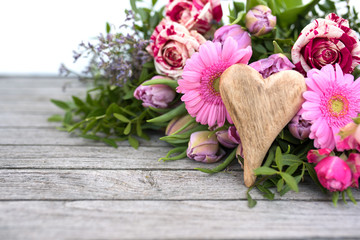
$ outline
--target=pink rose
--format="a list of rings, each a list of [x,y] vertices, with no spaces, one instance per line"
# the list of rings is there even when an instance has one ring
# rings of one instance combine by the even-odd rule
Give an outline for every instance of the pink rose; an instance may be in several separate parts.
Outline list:
[[[222,17],[222,11],[221,7],[220,0],[170,0],[166,7],[165,16],[170,20],[178,23],[184,26],[189,30],[197,30],[199,33],[204,34],[211,28],[211,20],[220,21]]]
[[[338,157],[334,156],[330,156],[323,159],[315,166],[315,170],[317,174],[319,180],[322,186],[331,191],[343,191],[347,189],[352,183],[352,173],[350,168],[345,161]]]
[[[332,154],[332,150],[327,148],[322,148],[324,149],[313,149],[309,150],[307,154],[307,158],[309,163],[317,163],[321,161],[323,159],[331,155]]]
[[[251,39],[248,33],[242,29],[240,25],[235,24],[233,25],[226,25],[216,30],[214,34],[214,42],[219,42],[223,44],[224,43],[226,38],[231,37],[237,41],[239,49],[244,48],[251,46]]]
[[[175,91],[170,87],[166,85],[160,84],[156,84],[154,85],[143,86],[143,85],[138,86],[134,92],[134,97],[139,100],[143,101],[142,105],[145,107],[163,108],[167,108],[169,105],[174,99],[176,95]],[[155,76],[151,79],[155,79],[164,78],[166,77],[160,76]]]
[[[284,54],[278,53],[280,54],[274,54],[265,59],[262,59],[252,63],[249,66],[253,67],[256,70],[265,78],[269,77],[271,74],[279,72],[285,70],[290,70],[294,68],[295,67],[290,61]]]
[[[351,73],[356,66],[360,64],[360,49],[359,40],[355,33],[356,32],[349,28],[348,21],[340,17],[333,13],[331,13],[324,19],[318,19],[306,26],[301,32],[292,49],[292,59],[298,71],[304,74],[313,68],[319,69],[328,64],[332,64],[334,67],[337,62],[345,73]]]
[[[348,164],[353,174],[352,185],[354,187],[359,187],[358,178],[359,180],[360,174],[360,154],[356,153],[350,153],[350,154],[347,160],[347,164]]]
[[[200,45],[206,41],[204,37],[195,31],[188,31],[183,25],[163,19],[155,29],[150,39],[152,42],[146,49],[154,58],[156,71],[160,74],[166,75],[176,79],[180,78],[182,74],[183,68],[187,59],[191,57],[192,54],[198,51]]]

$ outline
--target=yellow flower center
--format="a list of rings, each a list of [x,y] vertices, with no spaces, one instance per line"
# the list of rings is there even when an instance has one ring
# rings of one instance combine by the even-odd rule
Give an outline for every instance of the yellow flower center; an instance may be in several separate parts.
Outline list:
[[[349,105],[348,101],[344,96],[340,95],[335,95],[331,97],[328,102],[328,110],[333,117],[340,117],[345,115],[348,113],[348,109]]]

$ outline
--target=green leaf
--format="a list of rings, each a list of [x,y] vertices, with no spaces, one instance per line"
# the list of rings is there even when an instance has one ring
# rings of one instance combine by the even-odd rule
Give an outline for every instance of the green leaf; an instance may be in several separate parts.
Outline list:
[[[148,120],[147,121],[147,122],[154,123],[162,122],[166,122],[172,119],[177,116],[182,115],[186,113],[187,113],[187,111],[183,102],[182,104],[170,111],[158,117]]]
[[[103,138],[100,140],[107,144],[115,148],[118,148],[118,145],[115,143],[117,142],[112,139],[107,138]]]
[[[248,11],[252,8],[258,5],[263,5],[267,6],[267,2],[263,0],[247,0],[246,3],[246,11]]]
[[[236,153],[236,147],[229,155],[225,160],[225,161],[216,167],[212,169],[202,168],[194,168],[199,171],[211,174],[216,173],[217,173],[223,170],[235,159]]]
[[[156,6],[155,5],[157,2],[157,0],[152,0],[152,6]]]
[[[268,167],[269,167],[274,160],[275,158],[275,153],[276,147],[277,146],[273,145],[268,152],[268,155],[266,160],[264,164],[262,165]]]
[[[178,85],[177,81],[171,79],[165,78],[158,78],[160,79],[155,79],[149,80],[141,84],[144,86],[148,86],[152,85],[161,84],[166,85],[172,88],[172,89],[176,89],[178,86]]]
[[[276,185],[277,189],[277,190],[279,193],[282,189],[284,185],[284,181],[281,177],[281,179],[279,179]]]
[[[286,169],[286,170],[285,172],[290,175],[292,175],[298,168],[301,164],[302,163],[295,163],[291,165]]]
[[[182,159],[186,157],[187,155],[187,147],[185,146],[180,146],[182,147],[177,147],[170,150],[165,157],[159,159],[159,161],[170,161]],[[170,156],[176,153],[180,153],[178,155],[172,156]]]
[[[275,155],[275,161],[278,168],[281,173],[283,165],[282,160],[282,155],[280,147],[277,147]]]
[[[85,134],[91,129],[95,126],[98,120],[96,119],[94,119],[90,121],[83,130],[82,133]]]
[[[136,149],[138,149],[139,145],[139,141],[135,138],[130,135],[128,137],[128,141],[131,146]]]
[[[274,195],[269,189],[262,185],[258,185],[255,187],[259,188],[257,189],[264,193],[263,196],[268,199],[271,200],[275,199],[274,198]]]
[[[106,33],[110,33],[111,27],[109,23],[107,21],[106,23]]]
[[[127,135],[131,132],[131,122],[129,122],[125,128],[124,130],[124,134]]]
[[[70,108],[70,107],[66,102],[58,100],[53,99],[49,100],[58,107],[63,109],[65,110],[69,110]]]
[[[77,107],[81,108],[85,106],[85,103],[79,98],[75,96],[72,96],[74,102],[76,106],[79,106]]]
[[[81,126],[81,123],[82,125],[84,121],[79,121],[81,122],[78,122],[75,124],[71,126],[70,125],[70,129],[69,127],[67,131],[70,132],[72,132],[73,131]]]
[[[72,120],[72,112],[71,111],[67,111],[65,114],[64,119],[64,123],[66,124],[70,124]]]
[[[273,175],[278,173],[279,172],[269,167],[263,166],[261,167],[260,167],[254,170],[254,174],[257,175]]]
[[[275,54],[280,53],[285,53],[283,51],[276,41],[273,41],[274,51]]]
[[[249,192],[247,192],[248,207],[251,208],[255,207],[257,203],[257,201],[252,198]]]
[[[337,206],[337,205],[339,197],[339,192],[333,192],[332,199],[333,204],[336,208]]]
[[[347,195],[352,202],[356,205],[357,205],[357,203],[354,197],[353,196],[352,192],[350,187],[345,190],[347,194]]]
[[[254,44],[253,47],[253,49],[260,53],[262,53],[266,54],[267,52],[266,48],[263,46],[259,44]]]
[[[317,175],[312,164],[308,163],[305,163],[306,168],[309,175],[312,179],[314,182],[315,183],[319,186],[323,193],[326,193],[326,189],[322,186],[318,179]]]
[[[280,26],[285,29],[290,25],[296,22],[300,15],[304,15],[308,13],[312,7],[320,1],[321,0],[313,0],[304,5],[296,6],[292,8],[288,8],[277,15],[277,21]]]
[[[296,192],[300,191],[298,189],[298,185],[296,179],[292,176],[284,172],[280,172],[280,174],[281,176],[291,189],[295,191]]]
[[[134,13],[137,13],[136,1],[138,0],[130,0],[130,2],[131,8]]]
[[[49,122],[59,122],[63,121],[63,119],[62,115],[56,114],[55,114],[51,116],[47,119]]]
[[[115,113],[114,112],[114,117],[121,121],[121,122],[130,123],[130,120],[128,118],[121,114]]]

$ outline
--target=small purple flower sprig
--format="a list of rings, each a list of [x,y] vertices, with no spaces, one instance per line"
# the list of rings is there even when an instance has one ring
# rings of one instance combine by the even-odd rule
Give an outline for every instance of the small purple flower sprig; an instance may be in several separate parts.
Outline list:
[[[106,29],[106,35],[101,33],[96,39],[97,43],[79,43],[79,51],[73,51],[73,57],[75,62],[82,57],[91,57],[89,65],[82,73],[86,76],[90,75],[94,79],[110,80],[110,83],[122,87],[128,81],[133,82],[139,79],[144,65],[152,60],[151,56],[144,48],[151,42],[147,40],[142,39],[142,32],[136,31],[135,18],[134,14],[131,10],[126,12],[126,16],[125,23],[120,26],[117,33],[111,33],[111,25],[107,22]],[[60,73],[63,75],[67,75],[71,72],[63,64],[60,69]],[[82,77],[78,75],[81,79]]]

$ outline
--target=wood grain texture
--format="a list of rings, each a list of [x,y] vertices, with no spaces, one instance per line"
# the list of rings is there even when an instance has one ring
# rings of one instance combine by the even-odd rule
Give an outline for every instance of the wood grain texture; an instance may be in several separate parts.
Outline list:
[[[182,170],[186,169],[191,170],[198,167],[202,168],[205,167],[212,168],[221,163],[205,164],[186,158],[181,160],[162,162],[157,161],[160,157],[164,157],[171,148],[170,146],[159,147],[159,146],[142,146],[137,150],[128,146],[122,146],[118,149],[106,146],[46,146],[0,145],[0,169],[91,169],[147,169]],[[239,164],[233,163],[229,169],[238,171],[241,169]]]
[[[360,206],[344,205],[335,208],[328,202],[322,202],[315,204],[311,202],[285,201],[260,201],[255,209],[248,209],[246,201],[70,201],[33,201],[29,202],[20,201],[18,202],[0,202],[0,239],[34,239],[38,240],[59,239],[195,239],[358,239],[360,232],[358,227]]]
[[[259,72],[247,65],[241,64],[237,64],[230,67],[221,75],[220,86],[220,92],[224,103],[239,133],[243,150],[244,160],[244,172],[245,184],[249,187],[254,184],[256,178],[253,172],[254,169],[260,167],[265,156],[272,143],[280,132],[299,110],[303,101],[302,94],[306,89],[305,78],[299,73],[292,70],[284,71],[271,75],[269,78],[263,79]]]
[[[276,201],[268,201],[256,190],[251,192],[253,198],[258,200],[258,205],[252,209],[247,208],[246,193],[247,189],[243,184],[243,173],[236,163],[227,171],[212,176],[194,170],[195,167],[212,167],[218,164],[209,165],[198,163],[188,159],[165,163],[157,162],[158,158],[163,156],[171,147],[166,143],[157,139],[163,134],[155,132],[151,134],[151,141],[142,141],[138,151],[131,148],[127,142],[120,142],[118,150],[104,144],[79,138],[54,129],[56,124],[46,122],[48,115],[63,112],[48,101],[52,98],[69,99],[71,94],[85,91],[86,86],[72,80],[66,92],[61,91],[62,85],[70,79],[59,78],[19,78],[0,78],[0,89],[4,89],[0,95],[0,194],[0,240],[27,239],[45,240],[52,239],[303,239],[311,238],[334,239],[357,239],[360,234],[358,226],[360,211],[359,207],[350,203],[346,205],[340,202],[337,208],[332,207],[331,196],[322,194],[314,184],[307,180],[300,187],[300,193],[289,192],[283,197],[275,196]],[[360,191],[353,190],[354,197],[360,201]]]
[[[52,145],[77,146],[109,146],[104,143],[96,141],[86,139],[78,137],[74,134],[70,134],[67,132],[58,130],[54,127],[43,128],[29,127],[22,128],[18,127],[8,127],[0,128],[0,145],[27,145],[31,146],[36,145],[43,145],[47,146]],[[141,146],[150,146],[167,147],[171,146],[169,144],[158,139],[164,135],[158,132],[149,132],[150,137],[149,141],[142,139],[138,139]],[[121,141],[116,143],[120,146],[130,146],[127,141]]]
[[[243,172],[235,171],[227,171],[213,175],[209,175],[198,171],[184,170],[120,170],[93,170],[89,169],[79,170],[76,169],[72,170],[35,169],[15,170],[0,170],[0,200],[35,200],[39,200],[43,199],[50,200],[69,200],[94,199],[98,200],[109,199],[120,199],[124,200],[129,199],[166,200],[192,200],[196,199],[219,200],[246,199],[247,187],[244,186],[243,176]],[[281,198],[283,200],[324,200],[331,201],[331,196],[323,194],[319,190],[317,186],[305,182],[301,184],[299,193],[290,192]],[[265,199],[258,191],[252,191],[252,194],[255,199]],[[359,191],[354,191],[354,197],[360,200],[360,195]]]

